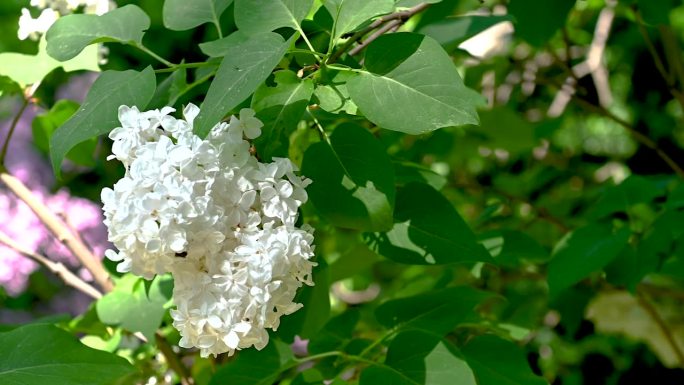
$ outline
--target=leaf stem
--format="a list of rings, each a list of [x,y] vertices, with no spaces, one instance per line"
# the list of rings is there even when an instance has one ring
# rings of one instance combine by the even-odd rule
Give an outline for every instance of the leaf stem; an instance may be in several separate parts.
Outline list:
[[[194,380],[191,376],[187,368],[182,362],[163,335],[158,330],[155,334],[155,339],[160,351],[165,358],[170,368],[174,370],[179,375],[182,385],[194,385]]]
[[[320,63],[321,61],[317,55],[318,53],[314,48],[307,36],[301,27],[302,26],[298,26],[297,32],[298,31],[305,42],[307,46],[312,53],[314,53],[314,57],[316,57],[316,60]]]
[[[178,65],[174,64],[160,56],[155,53],[143,45],[141,44],[133,44],[133,46],[144,52],[150,56],[168,67],[172,68],[177,66]]]
[[[194,62],[192,63],[182,63],[174,65],[173,66],[168,68],[157,69],[153,72],[158,73],[164,73],[173,72],[176,70],[186,68],[195,68],[206,67],[214,65],[213,63],[205,62]]]
[[[0,166],[4,169],[4,163],[5,159],[8,149],[10,141],[21,117],[26,109],[30,103],[29,98],[22,96],[22,103],[17,113],[13,119],[9,128],[7,136],[0,152]]]
[[[327,134],[322,126],[318,120],[312,112],[307,108],[307,112],[310,116],[314,122],[314,123],[317,128],[322,139],[324,140],[332,147],[331,141],[330,140]]]

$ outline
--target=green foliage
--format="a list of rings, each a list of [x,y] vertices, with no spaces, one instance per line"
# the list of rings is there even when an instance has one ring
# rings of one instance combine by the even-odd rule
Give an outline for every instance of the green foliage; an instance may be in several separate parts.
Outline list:
[[[220,17],[234,0],[166,0],[163,6],[163,22],[166,27],[172,30],[181,31],[191,29],[206,23],[215,23],[218,25]]]
[[[201,136],[205,136],[210,130],[223,116],[250,96],[271,73],[273,69],[282,58],[289,45],[284,39],[275,33],[268,32],[254,35],[245,41],[235,45],[227,51],[217,71],[216,76],[210,86],[205,99],[201,106],[201,111],[194,123],[195,132]]]
[[[476,108],[478,97],[464,85],[452,61],[436,41],[423,35],[408,33],[398,33],[381,36],[369,46],[365,56],[365,71],[346,82],[352,99],[366,117],[375,124],[383,128],[413,134],[419,134],[435,130],[443,127],[478,123]],[[387,108],[388,104],[395,107]]]
[[[301,30],[300,24],[309,11],[313,4],[313,0],[235,0],[235,23],[239,30],[249,34],[254,34],[264,32],[269,32],[284,27],[289,27],[297,30]]]
[[[12,385],[41,385],[48,381],[54,385],[91,384],[96,385],[100,384],[105,385],[133,371],[133,367],[123,358],[84,346],[68,333],[54,326],[46,324],[31,324],[0,334],[0,354],[3,358],[0,362],[0,380],[3,384]]]
[[[120,105],[136,106],[143,109],[152,98],[155,88],[155,79],[153,69],[149,67],[141,72],[132,70],[122,71],[106,71],[98,78],[89,91],[79,111],[75,114],[54,132],[50,140],[50,156],[55,174],[59,176],[62,161],[72,148],[78,144],[90,139],[95,136],[107,133],[118,125],[118,109]]]
[[[360,26],[371,18],[391,12],[394,7],[393,0],[387,0],[365,1],[363,0],[324,0],[323,4],[333,18],[334,22],[331,35],[332,44],[340,37],[349,32],[354,31]]]
[[[46,40],[41,38],[38,48],[38,54],[32,55],[10,52],[0,53],[0,75],[4,75],[23,88],[39,82],[55,69],[62,68],[67,72],[82,70],[99,71],[97,55],[97,47],[89,47],[79,54],[69,60],[61,62],[54,59],[50,56],[46,50]]]
[[[313,82],[309,79],[299,79],[293,71],[283,70],[275,73],[274,78],[275,86],[271,86],[265,83],[255,91],[251,103],[251,108],[256,111],[256,115],[264,124],[261,135],[255,143],[258,152],[263,160],[270,160],[273,156],[280,157],[287,157],[288,153],[290,135],[293,133],[306,110],[314,90]]]
[[[140,332],[149,340],[154,340],[154,333],[160,326],[165,310],[165,304],[171,299],[172,279],[168,276],[154,278],[148,290],[140,279],[130,275],[126,275],[117,282],[115,290],[101,298],[97,303],[97,315],[102,322],[109,325],[120,326],[130,332]]]
[[[97,199],[102,187],[112,185],[122,171],[105,159],[112,142],[102,137],[118,126],[117,110],[123,105],[146,109],[175,108],[178,115],[189,102],[202,107],[193,123],[195,133],[204,138],[214,126],[249,106],[264,125],[249,151],[262,162],[289,157],[311,181],[296,225],[314,228],[316,251],[313,286],[301,285],[294,300],[303,307],[281,319],[264,349],[242,348],[232,357],[199,357],[198,349],[177,349],[179,336],[167,311],[174,306],[169,276],[143,282],[130,274],[116,275],[114,287],[80,315],[42,318],[33,326],[0,325],[0,363],[0,384],[117,384],[162,382],[206,384],[343,384],[476,385],[624,383],[631,381],[659,381],[658,370],[678,381],[676,367],[684,367],[676,351],[683,343],[681,299],[684,280],[684,188],[682,167],[684,90],[684,6],[673,0],[624,2],[519,0],[501,1],[453,0],[127,0],[98,17],[81,8],[60,17],[39,42],[15,39],[19,5],[0,1],[0,118],[12,121],[17,99],[28,101],[34,148],[48,154],[57,177],[65,158],[71,161],[69,176],[38,192],[47,203],[55,190]],[[61,283],[42,270],[33,273],[27,291],[16,296],[0,289],[0,316],[44,311]],[[54,95],[78,70],[98,71],[102,47],[110,49],[101,73],[81,105]],[[51,245],[35,250],[52,259]],[[15,139],[6,148],[16,157]],[[24,135],[21,118],[15,135]],[[477,44],[461,44],[474,37]]]
[[[259,351],[252,349],[244,351],[235,361],[222,367],[212,378],[209,385],[217,385],[229,382],[238,385],[265,385],[272,384],[280,372],[293,364],[293,355],[288,345],[278,341],[271,341],[263,350]]]
[[[46,34],[47,46],[47,53],[52,57],[60,61],[64,61],[74,58],[89,45],[99,42],[112,41],[126,44],[141,45],[144,34],[150,25],[150,19],[144,11],[135,5],[128,5],[109,12],[103,16],[87,15],[69,15],[59,19]]]
[[[322,142],[311,145],[305,154],[302,166],[302,173],[314,181],[307,191],[311,200],[319,213],[336,226],[353,229],[371,231],[381,231],[391,228],[395,194],[391,161],[381,144],[365,129],[354,124],[349,123],[338,125],[330,139],[330,143]]]
[[[373,250],[379,254],[398,262],[412,264],[443,264],[459,262],[472,262],[476,261],[493,262],[492,258],[482,246],[475,241],[475,237],[472,231],[453,207],[442,195],[427,184],[417,183],[410,183],[398,191],[394,216],[395,222],[392,228],[388,232],[382,233],[366,234],[366,241]]]

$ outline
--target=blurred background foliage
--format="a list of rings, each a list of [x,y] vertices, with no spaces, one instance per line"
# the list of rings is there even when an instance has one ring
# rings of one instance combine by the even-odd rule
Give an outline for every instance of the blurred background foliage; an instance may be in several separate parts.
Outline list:
[[[315,290],[330,284],[331,316],[359,318],[356,326],[347,321],[350,345],[365,346],[379,335],[374,309],[386,300],[464,284],[501,295],[477,308],[485,323],[464,323],[448,335],[454,342],[491,331],[519,342],[533,371],[552,384],[679,384],[684,382],[684,212],[684,184],[663,155],[684,166],[684,4],[675,0],[510,0],[442,0],[409,21],[404,28],[434,37],[453,57],[467,85],[486,97],[479,111],[482,125],[442,129],[416,137],[370,127],[391,157],[399,185],[422,179],[441,191],[457,209],[498,264],[400,265],[377,255],[359,232],[337,228],[319,218],[310,203],[303,210],[317,230],[318,255],[323,261]],[[117,1],[119,6],[134,2],[146,11],[153,22],[145,37],[158,54],[174,62],[206,60],[195,42],[218,38],[211,24],[181,33],[162,28],[162,0]],[[100,139],[70,154],[75,166],[51,190],[67,187],[75,195],[98,201],[101,187],[113,184],[124,171],[105,161],[108,141]],[[0,295],[4,319],[20,313],[36,318],[52,314],[40,305],[57,295],[60,284],[41,270],[32,273],[28,288],[19,295]],[[69,117],[76,107],[55,98],[55,92],[74,80],[60,69],[51,72],[35,95],[36,104],[58,122],[33,122],[35,149],[47,155],[39,134]],[[36,53],[36,43],[15,38],[20,8],[29,1],[5,0],[0,3],[0,52]],[[141,69],[153,62],[142,53],[111,43],[106,69]],[[304,125],[290,136],[290,158],[301,164],[304,149],[318,137]],[[326,21],[315,16],[302,24],[315,46],[326,45]],[[343,121],[363,122],[352,115],[332,115],[320,110],[315,114],[326,128]],[[174,104],[199,103],[208,88],[207,82],[182,95]],[[321,327],[328,314],[309,322],[303,311],[284,321],[282,334],[294,323],[311,322]],[[17,103],[16,98],[0,98],[0,116],[8,120]],[[235,29],[232,7],[220,19],[226,34]],[[194,368],[200,380],[210,364],[199,362]],[[332,371],[324,360],[311,370]],[[306,65],[310,57],[301,56],[293,67]],[[201,77],[201,69],[189,74],[192,80]],[[472,38],[465,31],[485,31]],[[302,377],[290,383],[306,383]]]

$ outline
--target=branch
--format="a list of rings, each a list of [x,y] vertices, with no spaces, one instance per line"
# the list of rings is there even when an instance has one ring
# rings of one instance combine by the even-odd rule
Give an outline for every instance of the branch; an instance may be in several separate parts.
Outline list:
[[[595,105],[576,95],[572,97],[577,103],[581,107],[588,111],[593,112],[610,119],[624,127],[636,141],[655,151],[658,156],[681,178],[684,179],[684,170],[663,150],[659,147],[657,143],[642,133],[638,131],[628,123],[603,107]]]
[[[90,251],[85,245],[76,238],[68,228],[66,224],[62,221],[53,213],[38,199],[33,194],[20,180],[5,172],[1,172],[0,179],[20,200],[24,201],[59,241],[67,247],[70,251],[93,276],[96,282],[106,291],[110,291],[113,287],[108,274],[100,262]]]
[[[72,287],[95,299],[98,299],[102,297],[102,293],[70,271],[61,263],[54,262],[45,257],[30,250],[12,239],[6,234],[0,230],[0,242],[10,248],[35,261],[41,264],[51,271],[63,280],[67,285]]]
[[[0,152],[0,167],[4,168],[4,163],[5,159],[9,146],[10,141],[13,135],[15,129],[21,117],[26,109],[30,103],[29,97],[22,96],[22,103],[19,110],[12,121],[10,126],[8,132],[7,136]]]
[[[358,41],[364,36],[384,24],[384,23],[396,20],[400,22],[392,27],[396,27],[418,13],[419,13],[428,8],[431,5],[428,3],[421,3],[407,10],[392,13],[379,18],[374,21],[367,27],[353,34],[338,50],[334,52],[328,60],[326,64],[331,64],[337,61],[354,43]],[[390,29],[389,27],[385,32]]]
[[[175,353],[170,345],[163,335],[159,332],[156,332],[155,337],[158,346],[161,352],[166,359],[169,366],[179,375],[182,385],[194,385],[194,380],[189,373],[187,368],[181,361],[177,354]]]

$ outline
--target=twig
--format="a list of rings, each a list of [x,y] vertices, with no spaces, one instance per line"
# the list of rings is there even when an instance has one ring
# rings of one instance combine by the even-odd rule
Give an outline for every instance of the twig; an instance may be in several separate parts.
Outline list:
[[[396,27],[400,26],[403,22],[395,19],[385,24],[366,39],[362,43],[350,50],[348,54],[352,56],[356,55],[364,49],[372,42],[382,35]]]
[[[13,135],[15,129],[26,108],[27,108],[30,103],[30,99],[26,96],[22,96],[22,102],[21,106],[19,110],[12,121],[8,131],[7,136],[0,152],[0,167],[4,168],[4,163],[5,159],[8,149],[10,141]]]
[[[334,52],[326,63],[331,64],[335,62],[356,42],[364,36],[387,22],[395,20],[400,20],[400,24],[417,14],[428,8],[431,5],[428,3],[421,3],[407,10],[392,13],[381,17],[372,22],[369,26],[353,34],[338,50]]]
[[[33,194],[20,180],[3,171],[0,175],[0,180],[20,199],[25,202],[38,217],[60,242],[64,244],[70,251],[93,276],[96,282],[106,291],[111,291],[112,285],[108,274],[100,262],[93,255],[88,248],[75,237],[63,222],[40,201]]]
[[[99,291],[66,268],[62,263],[54,262],[43,256],[32,251],[15,241],[2,231],[0,231],[0,242],[8,247],[37,262],[43,265],[63,280],[65,284],[74,288],[95,299],[99,299],[103,296]]]
[[[656,323],[667,340],[678,359],[681,366],[684,366],[684,353],[674,337],[674,336],[668,325],[658,312],[654,305],[650,303],[648,299],[645,298],[643,294],[637,293],[636,297],[641,307],[648,312],[651,317]]]
[[[166,359],[169,366],[179,375],[182,385],[193,385],[194,381],[189,372],[187,368],[181,361],[177,354],[175,353],[170,345],[163,335],[160,332],[156,332],[155,337],[158,346],[161,352]]]

